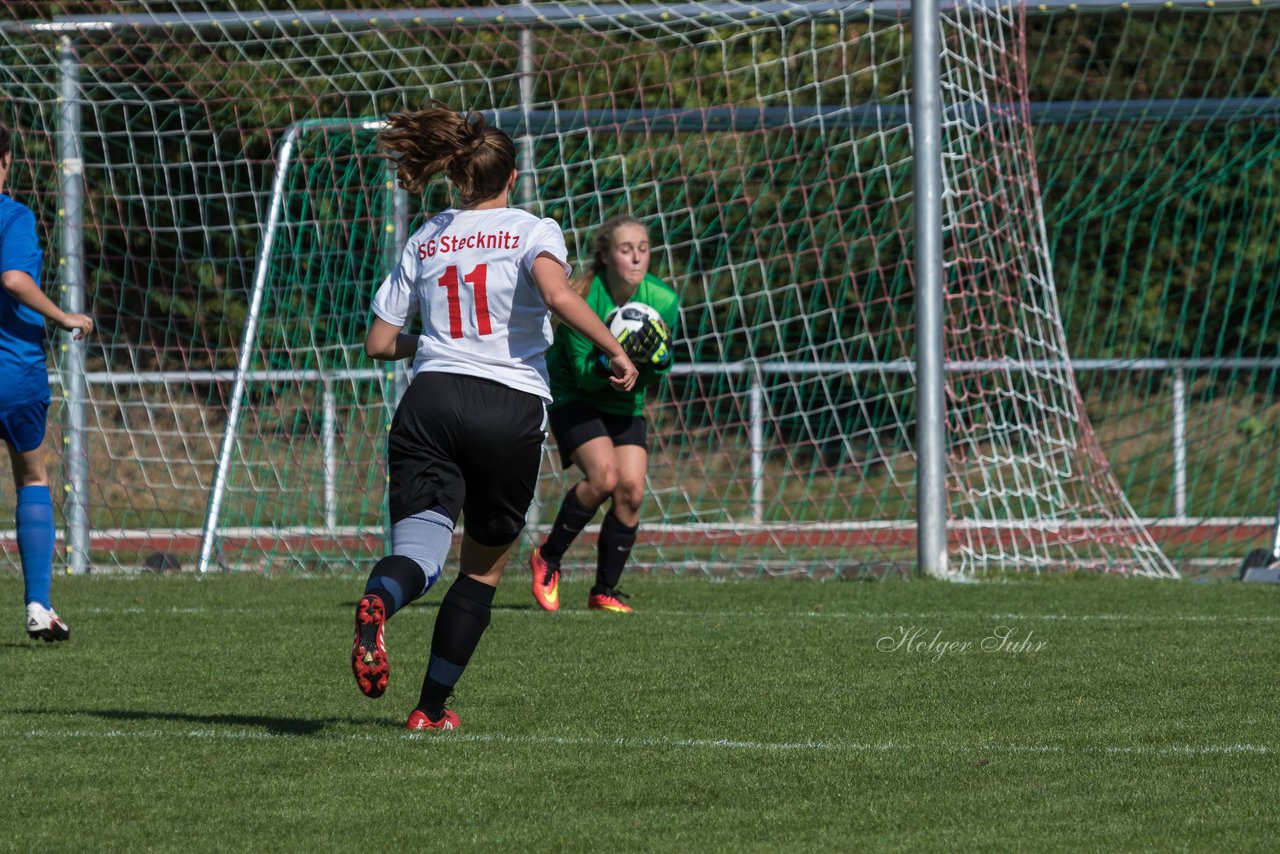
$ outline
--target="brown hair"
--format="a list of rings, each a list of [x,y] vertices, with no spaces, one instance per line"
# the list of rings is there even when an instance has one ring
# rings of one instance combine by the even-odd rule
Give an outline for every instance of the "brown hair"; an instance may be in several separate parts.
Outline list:
[[[11,131],[5,126],[0,124],[0,159],[11,152]]]
[[[588,247],[590,251],[590,264],[583,272],[574,277],[571,286],[578,294],[584,297],[589,292],[593,279],[598,276],[604,279],[606,266],[603,258],[610,248],[615,232],[621,227],[633,225],[643,228],[648,236],[648,228],[636,217],[626,214],[620,214],[609,218],[592,234]]]
[[[462,205],[468,206],[499,196],[505,189],[515,166],[516,154],[515,147],[508,135],[499,129],[485,125],[483,117],[477,114],[460,115],[440,105],[415,112],[390,115],[379,139],[380,148],[396,163],[399,184],[409,192],[422,193],[433,176],[442,171],[456,188]]]

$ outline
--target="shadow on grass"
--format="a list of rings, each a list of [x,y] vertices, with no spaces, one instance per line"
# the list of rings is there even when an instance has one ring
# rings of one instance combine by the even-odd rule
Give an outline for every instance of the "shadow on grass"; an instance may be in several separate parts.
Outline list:
[[[243,728],[258,728],[274,735],[301,736],[316,736],[330,726],[336,724],[350,723],[348,719],[334,718],[296,718],[254,715],[228,714],[200,714],[158,711],[126,710],[76,710],[58,709],[55,714],[94,717],[114,721],[161,721]],[[48,715],[52,710],[20,710],[18,714]]]

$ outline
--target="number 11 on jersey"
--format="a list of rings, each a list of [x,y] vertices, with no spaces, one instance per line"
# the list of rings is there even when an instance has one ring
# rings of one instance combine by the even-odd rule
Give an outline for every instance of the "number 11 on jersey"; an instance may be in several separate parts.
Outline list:
[[[487,265],[481,263],[465,276],[461,276],[459,268],[450,265],[438,281],[438,286],[446,288],[449,308],[449,322],[450,336],[455,339],[464,337],[460,296],[460,283],[471,285],[476,317],[477,333],[482,336],[491,334],[492,330],[487,301],[486,281],[487,275]]]

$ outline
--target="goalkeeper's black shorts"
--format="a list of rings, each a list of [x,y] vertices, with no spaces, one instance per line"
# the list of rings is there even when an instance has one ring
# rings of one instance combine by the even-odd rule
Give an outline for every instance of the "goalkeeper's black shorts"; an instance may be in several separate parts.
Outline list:
[[[535,490],[545,435],[545,406],[539,397],[484,378],[429,371],[416,375],[396,410],[389,437],[389,509],[392,523],[435,507],[457,523],[460,517],[467,534],[483,546],[503,546],[519,536]]]
[[[586,442],[599,437],[606,436],[612,439],[614,446],[633,445],[647,448],[647,427],[643,416],[606,413],[579,401],[571,401],[549,410],[548,415],[551,431],[556,441],[563,469],[572,466],[572,454]]]

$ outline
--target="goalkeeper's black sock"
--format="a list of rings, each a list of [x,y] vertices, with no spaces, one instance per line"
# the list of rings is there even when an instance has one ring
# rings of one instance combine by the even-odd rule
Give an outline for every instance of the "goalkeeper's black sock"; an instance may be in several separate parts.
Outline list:
[[[596,509],[589,509],[580,502],[577,496],[577,484],[566,493],[551,530],[546,540],[538,549],[539,555],[553,568],[558,568],[565,552],[586,525],[595,515]]]
[[[460,575],[443,597],[435,623],[428,669],[425,676],[418,706],[431,720],[438,721],[443,715],[446,700],[464,671],[489,622],[495,589],[466,575]]]
[[[595,593],[602,593],[613,590],[617,585],[636,539],[638,526],[628,526],[621,522],[610,510],[605,516],[599,533],[597,569]]]
[[[365,593],[375,595],[384,602],[387,620],[397,611],[416,599],[427,589],[427,577],[419,563],[411,558],[400,555],[391,555],[383,558],[377,562],[371,572],[365,588]]]

